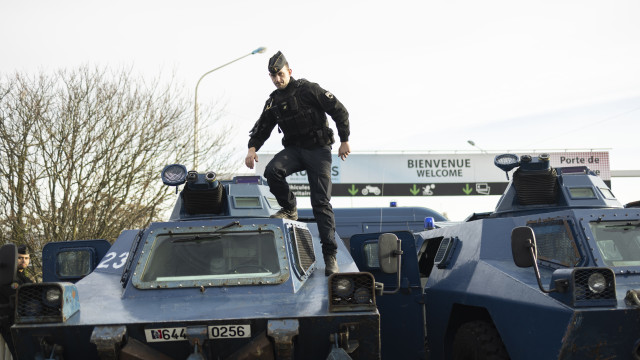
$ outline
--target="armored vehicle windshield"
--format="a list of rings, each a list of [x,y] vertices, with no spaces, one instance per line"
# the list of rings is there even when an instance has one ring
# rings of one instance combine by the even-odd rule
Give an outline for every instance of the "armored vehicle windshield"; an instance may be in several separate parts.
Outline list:
[[[589,223],[591,231],[604,261],[607,266],[640,266],[640,221],[593,221]]]
[[[289,274],[286,264],[286,257],[282,232],[279,227],[271,225],[238,225],[221,230],[227,226],[198,229],[203,231],[196,232],[191,228],[165,228],[150,238],[143,250],[143,255],[133,278],[135,286],[142,289],[160,287],[175,288],[187,286],[218,286],[264,284],[276,284],[286,280]]]

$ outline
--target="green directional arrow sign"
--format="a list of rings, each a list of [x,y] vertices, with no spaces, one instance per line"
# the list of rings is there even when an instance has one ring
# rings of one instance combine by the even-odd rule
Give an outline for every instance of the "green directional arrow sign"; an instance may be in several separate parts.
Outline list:
[[[409,188],[411,189],[409,190],[413,195],[417,195],[420,191],[420,189],[415,185],[417,184],[413,184],[413,188]]]
[[[461,190],[467,195],[469,195],[473,190],[473,189],[469,187],[469,184],[465,184],[467,185]]]
[[[358,193],[359,189],[354,186],[356,185],[352,184],[352,187],[347,191],[353,196],[354,196]]]

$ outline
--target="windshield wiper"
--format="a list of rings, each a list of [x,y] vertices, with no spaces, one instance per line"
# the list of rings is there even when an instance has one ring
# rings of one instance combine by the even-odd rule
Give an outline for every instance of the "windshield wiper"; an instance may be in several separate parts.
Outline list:
[[[215,230],[212,232],[214,233],[224,229],[229,228],[233,226],[239,226],[240,224],[240,222],[238,221],[234,221],[230,223]]]
[[[640,222],[628,222],[625,224],[607,225],[604,226],[604,228],[616,228],[635,227],[640,227]]]
[[[221,239],[222,236],[220,234],[208,233],[203,233],[205,234],[200,234],[187,237],[183,237],[177,238],[171,241],[172,243],[189,242],[194,241],[215,240]]]
[[[221,235],[216,233],[222,230],[235,226],[239,226],[240,225],[239,221],[234,221],[217,229],[211,232],[202,234],[198,234],[191,236],[178,238],[173,240],[172,239],[172,243],[181,242],[200,241],[209,240],[216,240],[221,238]]]

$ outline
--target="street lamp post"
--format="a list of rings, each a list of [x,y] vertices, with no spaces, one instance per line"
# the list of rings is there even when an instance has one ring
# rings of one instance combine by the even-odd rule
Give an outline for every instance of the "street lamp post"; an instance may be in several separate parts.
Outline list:
[[[475,144],[475,142],[471,140],[466,141],[472,146],[473,146],[479,149],[481,152],[486,154],[488,152],[486,151]]]
[[[198,88],[200,83],[205,76],[215,71],[251,55],[259,53],[263,53],[266,51],[266,47],[259,47],[251,52],[227,63],[222,65],[207,72],[202,75],[199,79],[196,85],[195,90],[194,113],[194,137],[193,160],[194,166],[193,170],[196,170],[197,166],[198,131]]]

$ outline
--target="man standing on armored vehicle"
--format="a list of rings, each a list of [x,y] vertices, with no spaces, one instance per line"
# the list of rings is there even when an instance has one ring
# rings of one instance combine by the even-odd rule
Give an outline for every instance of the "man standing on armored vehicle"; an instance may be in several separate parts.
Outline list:
[[[348,138],[350,134],[347,110],[333,94],[321,88],[318,84],[302,79],[297,80],[291,77],[292,72],[287,61],[279,50],[269,61],[268,68],[271,79],[277,89],[271,93],[258,120],[250,132],[249,148],[245,161],[246,166],[252,169],[258,160],[257,152],[268,138],[276,124],[283,135],[282,143],[284,147],[266,166],[264,175],[281,208],[273,217],[294,220],[298,219],[296,198],[286,181],[286,176],[301,171],[306,170],[310,187],[311,204],[321,240],[326,276],[339,271],[336,259],[335,223],[333,210],[330,203],[331,191],[331,145],[335,142],[332,129],[328,125],[326,114],[330,115],[335,122],[341,144],[338,153],[343,162],[350,153]]]

